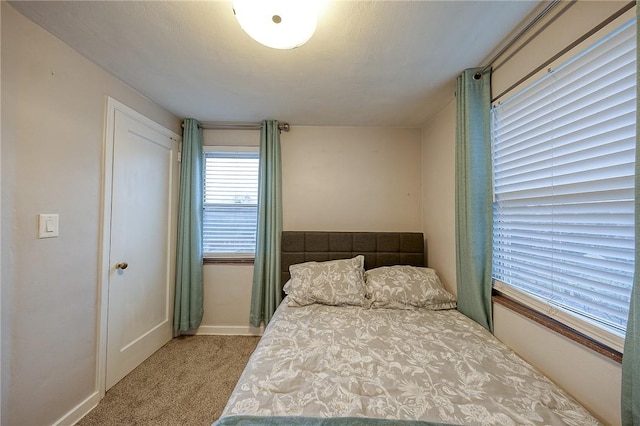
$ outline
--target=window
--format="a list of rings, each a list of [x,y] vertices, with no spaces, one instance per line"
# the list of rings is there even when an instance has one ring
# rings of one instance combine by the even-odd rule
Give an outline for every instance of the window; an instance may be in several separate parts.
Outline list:
[[[636,23],[633,19],[586,50],[492,109],[492,141],[494,161],[494,190],[493,271],[496,288],[590,336],[621,351],[628,314],[634,267],[634,180],[636,125]]]
[[[203,252],[205,257],[222,258],[252,258],[255,252],[257,215],[259,154],[256,148],[232,147],[213,147],[205,146],[204,190]]]

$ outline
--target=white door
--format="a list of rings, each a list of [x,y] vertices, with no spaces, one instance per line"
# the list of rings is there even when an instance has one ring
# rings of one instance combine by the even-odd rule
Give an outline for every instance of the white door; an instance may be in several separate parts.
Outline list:
[[[109,249],[106,374],[106,391],[172,338],[173,299],[175,278],[174,274],[179,142],[177,138],[137,116],[130,115],[115,108],[113,120],[113,135],[110,242]]]

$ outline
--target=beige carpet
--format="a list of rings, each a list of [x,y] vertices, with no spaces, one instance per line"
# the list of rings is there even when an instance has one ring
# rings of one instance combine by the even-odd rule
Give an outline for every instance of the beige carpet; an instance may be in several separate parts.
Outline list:
[[[233,336],[184,336],[172,340],[109,390],[98,406],[76,424],[80,426],[105,425],[210,425],[220,416],[225,404],[259,339],[258,337]]]

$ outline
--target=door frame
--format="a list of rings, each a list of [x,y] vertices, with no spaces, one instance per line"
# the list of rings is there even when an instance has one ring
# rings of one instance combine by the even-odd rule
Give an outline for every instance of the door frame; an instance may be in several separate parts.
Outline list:
[[[98,306],[98,329],[96,381],[101,400],[105,395],[106,389],[107,340],[109,285],[111,234],[112,202],[114,134],[115,116],[117,110],[179,143],[179,154],[180,156],[182,137],[111,97],[106,96],[106,111],[103,150],[102,195],[102,208],[100,222],[99,263],[98,292],[99,297]]]

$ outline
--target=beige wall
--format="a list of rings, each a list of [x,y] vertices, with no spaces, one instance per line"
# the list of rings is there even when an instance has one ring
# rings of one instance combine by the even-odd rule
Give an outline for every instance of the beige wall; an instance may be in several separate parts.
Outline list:
[[[283,132],[281,136],[283,186],[283,229],[288,230],[367,231],[422,231],[421,150],[421,129],[390,128],[294,127],[288,133]],[[204,265],[205,313],[199,333],[249,334],[259,332],[248,325],[253,267],[233,265]],[[259,131],[247,131],[205,130],[205,145],[245,145],[259,144]]]
[[[455,209],[455,121],[455,102],[451,102],[436,115],[423,130],[422,164],[423,176],[423,230],[428,248],[428,265],[437,271],[442,282],[448,290],[457,294],[456,282]]]
[[[283,229],[288,230],[363,231],[421,231],[422,227],[420,212],[422,207],[420,129],[389,128],[321,127],[294,127],[289,134],[283,134],[282,141],[283,205]]]
[[[567,339],[499,305],[494,305],[494,319],[495,335],[525,359],[548,376],[571,394],[595,415],[608,424],[620,424],[620,399],[621,365]],[[455,122],[456,118],[455,101],[453,101],[423,127],[423,188],[424,194],[423,227],[429,246],[429,264],[436,269],[449,289],[455,288],[455,192],[454,188],[455,164]],[[539,40],[533,42],[492,76],[492,87],[495,95],[525,75],[531,67],[542,62],[585,31],[596,22],[611,13],[625,2],[583,2],[576,4],[542,34]]]
[[[199,334],[260,335],[263,329],[252,327],[249,323],[253,269],[253,265],[238,265],[210,264],[203,267],[204,304],[204,313],[201,325],[197,332]]]
[[[97,392],[96,350],[98,338],[98,271],[103,153],[103,138],[106,96],[111,96],[174,131],[180,133],[179,120],[98,67],[15,11],[8,3],[2,2],[1,42],[2,70],[1,92],[2,184],[2,425],[20,425],[53,424]],[[36,218],[39,213],[59,213],[60,237],[52,239],[36,239]]]

